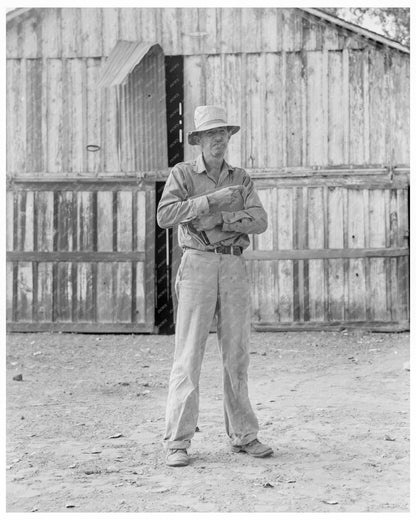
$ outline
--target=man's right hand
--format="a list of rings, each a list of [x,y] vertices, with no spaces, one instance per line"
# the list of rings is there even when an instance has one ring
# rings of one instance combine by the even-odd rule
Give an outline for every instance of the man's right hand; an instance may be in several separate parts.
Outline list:
[[[235,204],[239,202],[243,204],[242,190],[245,188],[241,185],[236,185],[223,188],[207,195],[210,211],[214,212],[217,211],[227,210],[230,206]]]

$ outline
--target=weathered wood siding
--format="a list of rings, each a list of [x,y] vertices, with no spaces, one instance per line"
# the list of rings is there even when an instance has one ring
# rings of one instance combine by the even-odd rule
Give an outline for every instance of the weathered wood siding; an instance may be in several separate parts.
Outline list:
[[[140,150],[136,150],[132,142],[150,145],[136,112],[141,110],[137,99],[133,111],[125,109],[127,96],[135,96],[135,85],[143,82],[147,72],[145,59],[133,78],[118,97],[115,90],[102,92],[96,86],[106,58],[118,39],[159,42],[166,55],[184,54],[184,132],[193,129],[193,113],[196,105],[210,103],[222,104],[227,108],[229,119],[242,126],[243,131],[232,138],[229,153],[230,162],[250,168],[295,166],[368,165],[409,165],[409,144],[410,64],[409,55],[385,46],[377,46],[354,33],[337,28],[298,9],[249,8],[245,9],[168,8],[158,9],[65,8],[60,9],[34,9],[8,26],[7,37],[7,168],[9,173],[26,171],[43,173],[132,171],[140,167]],[[185,160],[198,153],[185,140]],[[102,147],[98,152],[87,151],[87,144]],[[160,121],[151,128],[162,128]]]
[[[252,237],[252,245],[245,255],[250,264],[252,287],[252,317],[254,326],[260,329],[281,330],[295,328],[304,329],[358,326],[376,330],[403,330],[409,327],[408,179],[405,172],[392,175],[380,171],[328,172],[253,173],[259,195],[269,215],[269,226],[265,233]]]
[[[118,39],[159,42],[167,55],[185,55],[260,52],[295,52],[303,49],[310,50],[357,48],[363,46],[363,39],[358,38],[356,33],[336,27],[305,12],[301,9],[284,8],[39,8],[26,13],[10,25],[7,41],[7,58],[53,58],[64,57],[71,58],[108,56]]]
[[[7,321],[9,330],[49,330],[103,332],[154,332],[154,326],[154,183],[135,180],[121,182],[117,179],[98,180],[85,178],[81,180],[60,180],[17,182],[7,194],[8,231],[7,258]]]
[[[96,84],[104,62],[102,58],[79,59],[7,60],[8,101],[7,106],[7,171],[11,174],[24,172],[49,174],[64,173],[77,173],[126,172],[166,168],[167,160],[166,146],[166,116],[163,56],[146,56],[130,76],[126,86],[107,89],[98,89]],[[99,147],[97,152],[90,146]]]
[[[231,163],[249,168],[305,166],[409,164],[409,93],[410,77],[408,58],[396,53],[389,55],[378,49],[367,47],[362,49],[353,49],[273,53],[229,54],[202,56],[186,56],[184,61],[185,81],[185,96],[184,119],[185,129],[192,129],[194,107],[201,104],[221,104],[226,107],[230,122],[241,124],[243,130],[231,138],[228,157]],[[198,147],[191,147],[185,139],[185,157],[189,159],[199,153]]]

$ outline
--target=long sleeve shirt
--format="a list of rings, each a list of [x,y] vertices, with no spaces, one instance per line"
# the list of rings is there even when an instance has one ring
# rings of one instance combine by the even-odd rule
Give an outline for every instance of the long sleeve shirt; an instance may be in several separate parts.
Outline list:
[[[233,245],[247,248],[250,242],[248,234],[258,234],[264,232],[267,227],[267,215],[255,189],[253,182],[245,170],[231,166],[224,160],[218,181],[207,173],[202,154],[192,161],[179,163],[173,167],[166,182],[157,210],[157,220],[160,227],[169,228],[178,225],[178,241],[180,246],[203,250],[209,250],[219,245]],[[192,222],[196,218],[211,214],[207,194],[225,187],[239,185],[244,186],[243,197],[244,209],[236,211],[221,211],[223,223],[216,227],[221,237],[220,241],[211,244],[205,232],[199,232],[193,227]]]

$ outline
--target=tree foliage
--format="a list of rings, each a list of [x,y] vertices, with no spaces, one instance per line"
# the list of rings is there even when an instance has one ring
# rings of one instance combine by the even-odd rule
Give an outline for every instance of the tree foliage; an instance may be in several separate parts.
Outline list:
[[[410,8],[368,8],[354,7],[352,8],[328,8],[322,9],[325,11],[349,22],[356,24],[385,36],[406,46],[410,46]]]

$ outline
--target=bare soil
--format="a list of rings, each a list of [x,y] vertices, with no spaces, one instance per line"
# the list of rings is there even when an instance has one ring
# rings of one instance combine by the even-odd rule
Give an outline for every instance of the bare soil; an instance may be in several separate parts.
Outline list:
[[[170,468],[165,465],[162,443],[167,386],[174,345],[174,336],[131,335],[9,334],[7,340],[7,512],[176,512],[400,512],[409,510],[409,372],[405,365],[409,359],[409,334],[373,334],[361,332],[253,333],[251,342],[250,395],[261,426],[260,438],[276,450],[271,458],[259,459],[230,452],[223,426],[221,370],[215,334],[210,334],[201,377],[201,408],[198,426],[190,451],[191,465],[183,468]],[[13,380],[21,373],[23,380]]]

